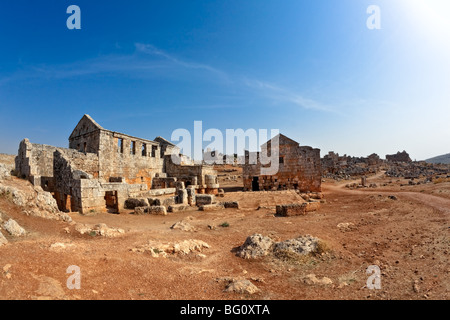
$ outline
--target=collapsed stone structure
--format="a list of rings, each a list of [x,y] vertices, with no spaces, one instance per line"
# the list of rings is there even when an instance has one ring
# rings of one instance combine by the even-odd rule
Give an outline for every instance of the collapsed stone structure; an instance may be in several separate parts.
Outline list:
[[[397,152],[397,154],[391,155],[386,155],[386,160],[392,162],[408,162],[406,163],[412,162],[412,161],[409,155],[406,151],[402,151],[404,152]]]
[[[25,138],[20,144],[15,163],[16,174],[20,177],[29,180],[34,186],[41,186],[44,190],[52,193],[58,204],[59,210],[86,213],[92,211],[118,212],[124,209],[125,201],[130,198],[144,198],[159,195],[175,195],[180,189],[188,186],[198,194],[216,194],[218,190],[217,173],[212,166],[191,164],[185,156],[179,154],[179,149],[173,144],[161,137],[157,137],[154,141],[140,138],[104,129],[88,115],[84,115],[75,128],[69,138],[69,149],[31,143]]]
[[[295,189],[304,192],[321,192],[322,172],[320,158],[320,149],[315,149],[308,146],[300,146],[299,143],[281,134],[264,143],[261,147],[261,152],[257,152],[252,154],[248,151],[245,152],[245,163],[243,166],[243,182],[245,191],[280,190]],[[278,172],[272,175],[261,175],[261,168],[265,165],[261,163],[261,154],[265,155],[269,155],[271,151],[271,145],[277,138],[279,146],[278,153],[279,167]],[[251,156],[257,159],[256,163],[253,164],[250,160]]]
[[[323,173],[323,177],[327,178],[342,179],[349,179],[353,177],[362,175],[373,174],[379,171],[384,162],[375,152],[367,157],[353,157],[345,155],[341,156],[337,153],[331,151],[321,159]]]

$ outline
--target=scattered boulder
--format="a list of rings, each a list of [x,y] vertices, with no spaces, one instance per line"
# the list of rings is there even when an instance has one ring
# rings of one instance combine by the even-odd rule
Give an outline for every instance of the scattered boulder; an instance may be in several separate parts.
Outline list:
[[[274,242],[271,238],[264,236],[260,234],[255,234],[248,237],[242,246],[240,246],[238,250],[236,255],[242,258],[247,259],[253,259],[265,256],[269,254],[273,248]]]
[[[356,229],[356,226],[352,223],[339,223],[337,226],[337,227],[340,231],[345,232],[351,231]]]
[[[3,228],[14,237],[19,237],[25,235],[26,233],[25,229],[22,228],[15,220],[11,219],[10,218],[7,222],[3,223]]]
[[[260,291],[255,285],[248,280],[243,279],[245,280],[234,280],[226,287],[225,292],[233,292],[241,294],[254,294]]]
[[[317,252],[321,250],[320,241],[319,239],[308,235],[280,242],[276,242],[272,239],[259,234],[255,234],[248,237],[242,246],[238,248],[236,255],[245,259],[254,259],[266,256],[272,254],[276,257],[281,259],[284,256],[293,254],[304,255]]]
[[[387,197],[392,200],[397,201],[398,199],[395,195],[391,195]]]
[[[153,257],[161,257],[165,258],[171,255],[176,255],[183,256],[191,254],[195,254],[201,257],[205,256],[200,254],[203,250],[210,247],[206,242],[199,240],[190,239],[173,243],[162,243],[154,241],[150,241],[145,245],[135,248],[131,249],[132,252],[145,253],[149,253]]]
[[[237,201],[230,201],[226,202],[221,202],[220,205],[221,205],[225,208],[227,209],[230,208],[239,209],[239,202]]]
[[[144,207],[136,207],[134,213],[136,215],[145,215],[149,214],[154,215],[167,215],[167,211],[165,206],[148,206]]]
[[[333,283],[334,282],[330,279],[326,277],[320,278],[322,279],[317,278],[315,274],[308,274],[303,280],[305,284],[312,285],[319,285],[323,286],[332,285]]]
[[[88,234],[92,236],[93,236],[116,237],[124,234],[126,232],[122,229],[109,227],[105,224],[103,223],[95,225],[79,224],[75,224],[75,230],[81,234]]]
[[[174,229],[178,229],[184,231],[190,232],[192,231],[196,231],[195,227],[183,220],[176,223],[169,228]]]
[[[286,252],[286,251],[298,254],[304,255],[316,251],[318,247],[319,239],[309,235],[304,236],[293,239],[290,239],[285,241],[276,243],[273,248],[274,253],[281,252]]]

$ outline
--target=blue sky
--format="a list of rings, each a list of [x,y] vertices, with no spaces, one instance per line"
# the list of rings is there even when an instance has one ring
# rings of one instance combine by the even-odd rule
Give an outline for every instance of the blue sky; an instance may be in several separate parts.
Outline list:
[[[170,139],[172,132],[180,127],[193,131],[194,121],[203,121],[203,129],[278,129],[301,144],[320,148],[322,156],[331,150],[356,156],[366,156],[374,152],[382,156],[407,149],[413,159],[419,160],[450,152],[450,17],[450,0],[318,0],[136,1],[37,0],[0,2],[0,152],[15,154],[22,138],[29,138],[32,142],[67,147],[69,135],[83,114],[88,113],[104,128],[150,139],[160,135]],[[381,30],[369,30],[366,26],[368,5],[378,5],[381,10]],[[73,4],[81,8],[81,30],[68,30],[66,8]]]

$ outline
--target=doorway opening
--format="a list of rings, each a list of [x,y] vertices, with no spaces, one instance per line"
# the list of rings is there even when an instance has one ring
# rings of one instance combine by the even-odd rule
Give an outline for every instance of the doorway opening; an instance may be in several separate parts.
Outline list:
[[[259,177],[253,177],[252,184],[252,191],[260,191],[259,182]]]
[[[109,192],[105,192],[105,200],[107,212],[110,213],[118,214],[119,213],[118,202],[118,198],[117,191],[107,191]]]

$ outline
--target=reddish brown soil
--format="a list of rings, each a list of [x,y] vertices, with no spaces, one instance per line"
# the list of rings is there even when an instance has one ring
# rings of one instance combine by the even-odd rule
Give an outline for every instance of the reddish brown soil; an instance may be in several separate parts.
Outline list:
[[[26,216],[6,198],[0,198],[0,210],[23,226],[30,234],[17,240],[7,236],[10,243],[0,248],[0,299],[295,299],[449,299],[449,230],[450,198],[440,195],[449,193],[450,183],[402,187],[396,182],[382,188],[349,190],[344,187],[346,183],[325,182],[323,186],[326,201],[318,212],[296,217],[276,217],[273,209],[256,207],[301,201],[294,192],[278,193],[228,193],[218,200],[238,200],[242,209],[229,209],[212,212],[190,211],[162,216],[134,216],[126,212],[116,215],[104,213],[89,217],[74,213],[70,214],[74,221],[84,223],[105,223],[111,227],[119,227],[126,230],[125,235],[115,238],[106,238],[79,234],[68,223],[51,221]],[[236,257],[233,249],[241,245],[250,234],[259,233],[281,240],[289,239],[308,234],[322,239],[328,248],[325,254],[301,259],[287,259],[282,261],[273,257],[252,261]],[[203,252],[207,258],[190,256],[184,257],[154,258],[145,253],[137,253],[129,250],[153,240],[168,242],[186,239],[204,240],[211,247]],[[251,296],[224,292],[225,282],[215,280],[221,277],[245,278],[252,281],[261,291]],[[381,269],[381,290],[370,290],[365,287],[368,276],[365,271],[369,265],[378,265]],[[65,272],[71,264],[81,267],[81,290],[70,290],[65,286],[69,275]],[[330,286],[306,285],[302,279],[311,272],[319,277],[329,277],[334,283]],[[195,218],[190,223],[198,228],[197,233],[170,229],[171,225],[188,216]],[[75,246],[59,252],[50,251],[50,246],[57,242],[71,243]],[[344,233],[336,226],[340,223],[353,223],[357,228]],[[368,180],[380,184],[391,180],[379,175]],[[1,269],[8,264],[12,265],[7,274]],[[399,200],[389,200],[388,195],[395,195]],[[228,222],[229,227],[219,227],[223,222]]]

